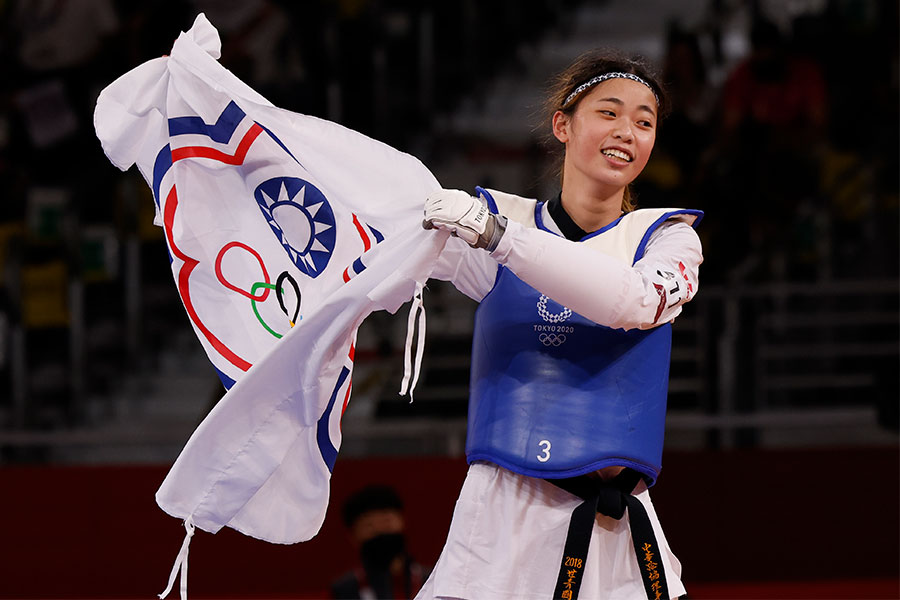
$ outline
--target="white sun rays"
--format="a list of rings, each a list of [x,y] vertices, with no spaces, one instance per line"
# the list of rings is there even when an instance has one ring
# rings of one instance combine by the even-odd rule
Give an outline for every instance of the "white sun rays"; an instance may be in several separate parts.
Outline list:
[[[309,183],[298,179],[303,184],[292,197],[283,178],[279,185],[277,197],[273,197],[260,186],[259,190],[261,199],[260,206],[273,231],[296,266],[309,275],[314,277],[324,270],[334,246],[333,242],[321,235],[334,227],[334,216],[323,195]],[[313,190],[307,203],[307,187]],[[323,207],[325,211],[319,215]]]

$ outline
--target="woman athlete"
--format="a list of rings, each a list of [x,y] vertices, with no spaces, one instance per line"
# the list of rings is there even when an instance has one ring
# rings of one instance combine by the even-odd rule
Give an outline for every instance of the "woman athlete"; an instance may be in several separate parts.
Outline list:
[[[676,598],[684,593],[680,564],[668,547],[649,496],[661,466],[672,322],[697,291],[702,252],[694,227],[703,213],[681,209],[634,209],[628,187],[647,164],[667,102],[663,88],[642,61],[596,51],[581,57],[557,78],[549,99],[552,134],[564,149],[560,194],[546,202],[478,188],[478,198],[457,190],[440,190],[426,199],[424,227],[451,231],[451,238],[434,273],[480,303],[475,318],[466,453],[470,467],[457,502],[445,548],[418,598],[455,598],[479,600]]]

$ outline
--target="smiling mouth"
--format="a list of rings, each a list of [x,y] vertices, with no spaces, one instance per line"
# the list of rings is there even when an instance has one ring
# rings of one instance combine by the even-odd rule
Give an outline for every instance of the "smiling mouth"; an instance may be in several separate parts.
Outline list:
[[[628,162],[632,162],[633,158],[627,153],[623,151],[616,149],[607,149],[601,150],[601,153],[606,156],[614,158]]]

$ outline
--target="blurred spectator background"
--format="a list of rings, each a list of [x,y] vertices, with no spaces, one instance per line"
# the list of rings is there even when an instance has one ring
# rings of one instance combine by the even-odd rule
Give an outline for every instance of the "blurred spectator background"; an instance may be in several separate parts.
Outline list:
[[[403,503],[395,490],[388,486],[372,485],[357,491],[343,504],[342,516],[350,538],[350,547],[359,554],[358,564],[332,583],[331,589],[334,600],[354,600],[363,598],[395,600],[413,598],[428,578],[431,569],[418,563],[407,553]]]
[[[699,208],[707,213],[699,230],[705,249],[701,292],[675,324],[667,448],[688,463],[712,467],[729,451],[767,461],[770,452],[788,452],[802,467],[806,450],[819,461],[850,460],[855,481],[867,481],[878,465],[889,465],[877,478],[893,513],[878,522],[892,528],[884,566],[855,574],[897,577],[898,325],[900,321],[898,179],[900,136],[898,6],[894,0],[646,0],[419,1],[405,0],[1,0],[0,6],[0,268],[0,477],[30,466],[169,465],[200,420],[224,392],[190,327],[172,281],[162,230],[152,225],[152,195],[135,169],[122,174],[107,161],[93,132],[93,106],[101,88],[140,63],[167,53],[176,36],[204,11],[223,37],[222,63],[278,106],[336,121],[418,156],[445,186],[473,190],[475,184],[547,199],[557,186],[544,141],[549,128],[539,117],[544,83],[582,51],[605,45],[648,56],[663,73],[673,97],[674,112],[662,126],[653,158],[635,187],[639,205]],[[406,319],[376,314],[364,324],[359,337],[353,399],[345,415],[342,460],[424,457],[462,460],[473,303],[438,281],[424,296],[429,318],[424,370],[414,405],[398,395]],[[426,545],[421,559],[434,562],[433,546]],[[799,471],[783,481],[803,481]]]

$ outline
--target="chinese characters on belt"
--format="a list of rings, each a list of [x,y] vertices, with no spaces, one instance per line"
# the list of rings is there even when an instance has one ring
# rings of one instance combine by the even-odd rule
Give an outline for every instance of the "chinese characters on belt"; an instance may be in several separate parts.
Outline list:
[[[566,567],[571,567],[566,571],[567,580],[563,582],[563,588],[560,597],[563,600],[571,600],[573,597],[573,586],[577,580],[580,571],[582,571],[584,566],[584,560],[566,555],[564,565]]]
[[[645,576],[652,582],[650,586],[651,590],[655,593],[655,600],[662,600],[661,589],[659,580],[658,563],[653,560],[655,554],[651,551],[654,547],[649,542],[643,544],[642,548],[644,551],[643,565],[646,571]]]

